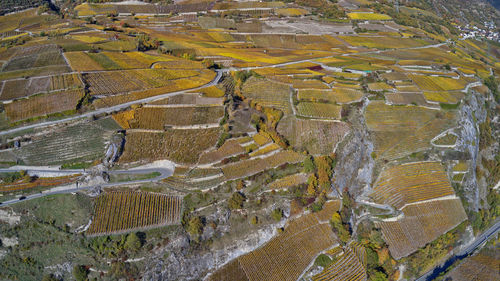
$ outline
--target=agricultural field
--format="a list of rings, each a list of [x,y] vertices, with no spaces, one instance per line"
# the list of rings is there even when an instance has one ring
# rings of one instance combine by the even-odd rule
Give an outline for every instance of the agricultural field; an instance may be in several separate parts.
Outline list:
[[[288,116],[279,122],[277,129],[279,133],[285,137],[293,148],[299,151],[305,150],[314,155],[325,154],[333,152],[338,144],[350,130],[349,125],[343,122],[332,122],[320,120],[309,119],[298,119],[292,116],[288,117]]]
[[[479,253],[467,258],[451,271],[448,276],[458,281],[475,280],[498,280],[500,277],[500,273],[497,271],[500,266],[500,261],[498,258],[498,254],[488,249],[489,250],[484,250]]]
[[[370,83],[367,85],[369,90],[372,91],[377,91],[375,92],[382,91],[389,91],[393,90],[393,87],[385,83],[379,82],[375,82],[377,83]]]
[[[452,91],[461,90],[465,88],[468,83],[462,79],[457,79],[445,77],[435,76],[427,76],[423,75],[409,74],[408,76],[421,90],[426,91]]]
[[[113,95],[133,91],[137,91],[152,88],[164,87],[172,84],[173,80],[183,78],[198,76],[200,73],[193,70],[187,70],[181,71],[177,70],[155,69],[142,69],[140,70],[114,71],[85,73],[82,76],[90,91],[94,95]]]
[[[450,184],[446,173],[443,166],[437,162],[416,162],[392,167],[384,170],[378,178],[371,196],[376,202],[383,204],[388,204],[400,209],[407,204],[454,195],[454,191]]]
[[[365,261],[364,263],[365,258],[363,254],[365,249],[360,245],[358,246],[356,242],[354,242],[349,245],[345,247],[342,256],[335,262],[331,264],[320,273],[316,275],[311,278],[315,281],[332,280],[349,280],[358,281],[367,280],[367,276],[366,271],[364,267]],[[356,247],[361,247],[363,250],[361,251],[357,250]]]
[[[389,16],[384,14],[375,13],[361,12],[353,12],[347,14],[348,17],[353,20],[389,20],[393,19]]]
[[[385,93],[384,95],[388,103],[394,105],[410,105],[429,106],[428,102],[427,101],[422,93],[408,92],[398,92],[396,93]]]
[[[287,176],[284,177],[273,182],[268,185],[268,188],[272,190],[287,189],[291,187],[301,185],[306,183],[309,175],[302,173],[299,174],[295,174]]]
[[[406,48],[417,47],[427,45],[428,43],[421,39],[406,38],[388,37],[350,36],[338,36],[343,40],[353,46],[362,46],[362,47],[379,49]]]
[[[318,253],[325,250],[335,243],[335,237],[328,223],[321,223],[315,218],[314,214],[307,214],[292,220],[286,227],[284,231],[262,246],[253,251],[238,258],[210,275],[209,280],[296,280],[308,266]]]
[[[106,143],[115,131],[121,128],[110,118],[106,118],[98,121],[84,121],[66,126],[40,132],[40,134],[32,138],[31,142],[22,146],[20,149],[14,152],[17,158],[27,165],[59,165],[69,163],[91,162],[102,158],[105,152]]]
[[[207,124],[217,124],[224,114],[224,108],[221,106],[198,106],[188,107],[184,106],[180,107],[167,107],[150,105],[128,112],[121,113],[118,115],[128,115],[132,118],[118,122],[125,125],[122,126],[127,129],[138,129],[161,130],[173,126],[193,126]],[[118,116],[115,120],[119,118]]]
[[[459,102],[464,98],[465,94],[462,92],[445,92],[442,91],[438,92],[425,92],[423,93],[425,98],[428,102],[441,103],[455,104]]]
[[[240,155],[246,153],[245,149],[240,143],[238,139],[233,139],[227,141],[220,147],[215,150],[208,151],[202,154],[199,161],[200,164],[206,164],[219,162],[227,158],[234,156]]]
[[[4,81],[4,84],[0,93],[0,100],[7,101],[41,93],[45,93],[51,91],[55,91],[69,89],[84,88],[78,74],[60,74],[62,75],[57,75],[45,77],[40,77],[25,79],[16,79]]]
[[[171,56],[165,55],[154,55],[141,52],[127,52],[123,53],[106,51],[108,52],[93,53],[87,52],[68,52],[64,54],[68,61],[71,67],[75,71],[80,71],[84,72],[89,71],[107,70],[128,69],[145,69],[153,67],[162,69],[163,63],[175,62],[180,63],[184,60]],[[202,68],[199,64],[197,68]],[[157,66],[156,63],[160,63]]]
[[[14,122],[27,119],[59,112],[65,112],[67,111],[74,112],[79,101],[84,95],[84,91],[80,89],[78,90],[71,90],[60,92],[56,92],[34,96],[26,99],[17,100],[11,103],[5,104],[5,111],[10,122]]]
[[[27,190],[39,187],[49,187],[63,185],[72,183],[76,181],[79,175],[73,176],[52,177],[48,178],[37,178],[33,179],[31,178],[27,179],[23,178],[15,182],[9,183],[0,183],[0,192],[10,192],[23,190]]]
[[[490,227],[497,217],[499,196],[495,186],[499,164],[498,94],[500,46],[491,40],[464,37],[467,28],[490,29],[488,21],[495,18],[488,1],[481,1],[480,13],[471,18],[470,13],[479,9],[475,0],[465,9],[441,1],[381,1],[365,0],[235,1],[193,0],[136,2],[6,0],[0,4],[0,168],[10,169],[0,175],[0,280],[258,280],[413,280],[440,263],[442,258]],[[475,279],[481,269],[487,279],[495,279],[496,265],[481,253],[450,270],[458,280]]]
[[[219,95],[215,93],[212,95],[217,96],[215,97],[208,97],[208,95],[196,93],[184,93],[186,94],[181,94],[160,100],[151,103],[149,104],[156,105],[213,105],[222,105],[223,101],[222,97],[217,97]],[[202,89],[202,91],[204,90],[206,89]]]
[[[341,117],[341,113],[342,107],[337,105],[322,103],[300,102],[297,106],[298,115],[305,117],[316,119],[326,119],[339,120]]]
[[[282,151],[264,158],[258,158],[240,161],[233,164],[228,164],[222,167],[223,173],[227,180],[242,178],[253,175],[266,170],[272,168],[278,167],[284,164],[291,164],[300,162],[304,159],[304,155],[298,153],[293,151]]]
[[[108,192],[97,197],[95,205],[92,223],[86,233],[87,236],[100,235],[107,235],[128,232],[133,230],[142,229],[180,223],[181,212],[182,208],[182,199],[178,197],[161,194],[142,192]]]
[[[258,79],[253,77],[247,80],[242,88],[242,94],[247,98],[251,99],[261,106],[266,107],[270,107],[278,109],[282,111],[286,114],[291,114],[290,96],[291,92],[290,86],[285,85],[280,83],[274,82],[264,79]]]
[[[178,163],[192,164],[197,162],[201,154],[206,150],[215,146],[220,132],[220,128],[210,128],[208,129],[167,129],[163,132],[131,131],[127,132],[126,137],[124,151],[119,161],[123,163],[142,161],[149,162],[162,159],[168,159]]]
[[[375,223],[377,227],[381,227],[383,236],[388,245],[392,256],[397,259],[407,256],[455,227],[462,222],[467,219],[466,214],[459,198],[443,199],[435,201],[429,201],[406,206],[401,209],[403,213],[402,217],[386,219]]]
[[[108,107],[128,102],[173,92],[187,90],[202,86],[211,81],[215,75],[213,71],[203,70],[200,75],[192,77],[169,80],[165,80],[161,78],[167,85],[161,87],[141,90],[115,95],[98,96],[100,98],[93,102],[96,108]],[[108,85],[111,87],[104,87],[114,92],[120,92],[124,90],[123,88],[115,85]],[[122,79],[117,76],[114,79],[118,79],[118,83]],[[138,85],[132,85],[132,87],[138,87]]]
[[[430,141],[441,132],[451,127],[455,116],[453,111],[439,113],[435,110],[414,106],[391,106],[379,101],[373,101],[368,106],[365,113],[368,128],[373,135],[375,147],[375,152],[377,157],[387,159],[395,159],[423,149],[430,146]]]

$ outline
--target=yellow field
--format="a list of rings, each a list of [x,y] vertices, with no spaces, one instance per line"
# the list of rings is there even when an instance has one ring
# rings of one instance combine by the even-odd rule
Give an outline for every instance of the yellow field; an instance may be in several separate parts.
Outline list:
[[[409,74],[408,77],[415,83],[424,91],[449,91],[460,90],[464,89],[467,83],[462,79],[456,79],[444,77],[436,76],[427,76],[423,75]]]
[[[308,14],[308,11],[304,9],[298,8],[281,8],[283,9],[278,9],[275,11],[278,15],[283,16],[300,16]]]
[[[388,91],[393,89],[393,87],[383,82],[377,82],[375,83],[369,83],[368,86],[369,90],[372,91]]]
[[[300,173],[302,174],[295,174],[283,177],[269,184],[268,187],[270,189],[283,189],[307,183],[308,175],[306,174]]]
[[[440,133],[453,125],[455,114],[454,112],[443,112],[436,117],[436,110],[413,106],[391,106],[379,101],[372,101],[367,107],[365,114],[367,125],[373,136],[377,158],[390,159],[396,159],[401,157],[426,148],[430,146],[430,140]]]
[[[101,37],[84,35],[71,35],[72,38],[85,43],[95,43],[105,41],[106,39]]]
[[[400,209],[407,204],[446,196],[455,194],[450,184],[447,176],[442,165],[438,162],[415,162],[392,167],[385,170],[381,173],[371,196],[377,203],[388,204]]]
[[[384,14],[374,13],[357,12],[353,12],[347,14],[348,17],[353,20],[390,20],[393,19],[389,16]]]
[[[368,48],[385,49],[393,49],[415,47],[423,46],[427,44],[427,42],[421,39],[404,38],[390,37],[385,36],[381,37],[373,36],[340,36],[338,37],[344,40],[351,45],[356,46],[363,46]]]
[[[424,92],[424,95],[427,101],[444,103],[455,104],[457,103],[464,97],[464,93],[460,92],[449,92],[443,91],[445,92]]]

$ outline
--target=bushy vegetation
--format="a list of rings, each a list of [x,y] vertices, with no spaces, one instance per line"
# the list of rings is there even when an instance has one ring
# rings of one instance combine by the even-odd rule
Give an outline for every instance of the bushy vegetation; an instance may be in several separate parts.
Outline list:
[[[490,76],[483,80],[483,82],[489,89],[493,95],[493,96],[497,102],[498,103],[500,103],[500,93],[498,89],[498,82],[495,76],[493,75]]]
[[[239,192],[234,192],[228,201],[228,208],[232,210],[239,209],[243,208],[243,203],[244,203],[246,199],[243,193]]]
[[[427,245],[419,250],[415,253],[408,257],[401,260],[404,262],[408,265],[405,275],[410,276],[419,276],[429,270],[444,258],[450,250],[452,250],[458,240],[459,236],[465,229],[467,223],[462,223],[454,229],[447,233],[442,235],[437,239]]]

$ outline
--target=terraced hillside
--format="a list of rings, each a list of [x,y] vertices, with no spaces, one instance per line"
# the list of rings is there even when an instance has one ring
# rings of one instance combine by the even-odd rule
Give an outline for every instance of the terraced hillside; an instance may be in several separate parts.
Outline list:
[[[330,247],[335,241],[335,236],[327,223],[320,223],[313,214],[307,214],[291,221],[283,232],[261,247],[245,255],[239,257],[230,263],[219,269],[208,278],[211,280],[296,280],[307,267],[315,256],[320,252]]]
[[[130,231],[130,229],[143,229],[156,226],[179,223],[181,214],[182,203],[180,198],[157,194],[141,192],[114,192],[101,195],[97,200],[94,211],[94,215],[92,223],[87,231],[87,235],[107,235]]]
[[[498,111],[500,100],[500,51],[496,18],[483,0],[470,1],[466,9],[457,1],[428,1],[330,0],[253,1],[197,0],[162,1],[56,1],[24,11],[20,8],[39,5],[39,1],[7,0],[0,3],[0,13],[17,12],[0,16],[0,280],[375,280],[415,280],[480,233],[486,232],[499,217],[500,129]],[[495,263],[475,254],[453,271],[457,279],[474,279],[479,270],[492,280]]]

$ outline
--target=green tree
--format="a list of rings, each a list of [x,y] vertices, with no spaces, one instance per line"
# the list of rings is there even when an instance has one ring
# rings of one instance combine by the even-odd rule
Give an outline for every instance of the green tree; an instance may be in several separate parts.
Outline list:
[[[498,83],[494,75],[491,75],[483,81],[485,85],[489,88],[492,93],[494,97],[497,102],[500,102],[500,93],[498,90]]]
[[[240,192],[234,192],[228,201],[228,205],[229,209],[233,210],[236,209],[241,209],[243,206],[243,204],[246,199],[244,195]]]
[[[276,221],[278,222],[281,221],[281,220],[283,216],[283,211],[281,209],[277,208],[275,209],[273,209],[271,213],[271,217]]]
[[[83,281],[87,280],[87,277],[89,272],[87,268],[85,266],[81,265],[75,265],[73,269],[73,274],[74,278],[78,281]]]
[[[342,221],[340,214],[337,212],[332,215],[331,222],[332,227],[334,231],[340,240],[344,243],[348,242],[350,238],[350,234],[347,227]]]
[[[375,270],[371,276],[370,277],[370,281],[384,281],[388,280],[388,279],[387,275],[383,272],[381,271]]]
[[[202,234],[203,230],[203,223],[201,217],[197,216],[195,216],[190,219],[188,223],[187,230],[191,235],[196,237]]]
[[[112,276],[113,280],[122,279],[131,280],[135,280],[134,276],[136,276],[138,272],[138,270],[136,266],[130,263],[121,261],[116,261],[118,262],[113,262],[111,265],[110,272],[109,270],[108,275]]]
[[[251,219],[251,224],[256,225],[258,224],[258,217],[257,216],[253,216]]]
[[[309,156],[305,158],[303,162],[303,171],[306,173],[312,173],[314,172],[316,168],[312,157],[310,156]]]
[[[316,176],[313,174],[312,173],[308,180],[308,184],[307,191],[308,195],[315,195],[317,191],[317,187],[318,183]]]
[[[43,276],[42,281],[59,281],[59,279],[58,279],[52,274],[46,274],[48,275],[44,275],[44,278]]]
[[[124,247],[126,250],[134,252],[138,251],[141,248],[142,244],[142,243],[140,239],[137,235],[136,233],[130,233],[127,237],[125,242]]]
[[[160,43],[159,41],[155,39],[151,39],[147,34],[142,34],[138,35],[136,40],[137,48],[138,51],[145,51],[153,49],[157,49],[160,45]]]

